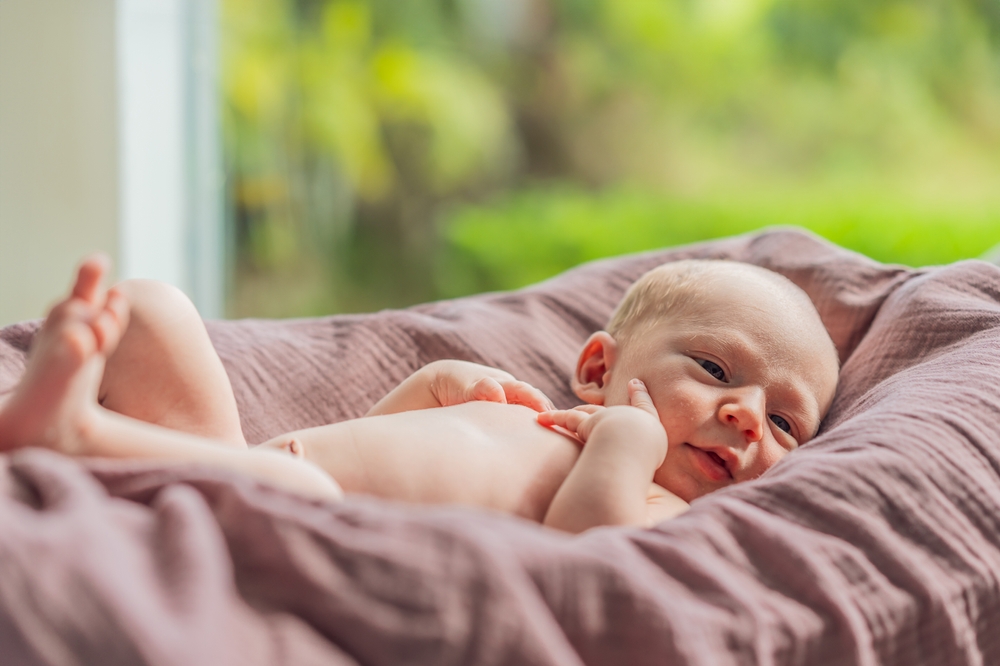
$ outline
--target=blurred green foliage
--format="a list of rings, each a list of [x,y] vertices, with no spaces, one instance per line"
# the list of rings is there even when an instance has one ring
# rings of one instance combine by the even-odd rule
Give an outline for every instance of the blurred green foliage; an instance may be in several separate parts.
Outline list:
[[[1000,4],[993,0],[542,0],[222,0],[226,159],[238,262],[230,314],[280,316],[369,309],[526,284],[595,257],[739,233],[774,224],[797,224],[880,260],[918,265],[978,255],[1000,239]]]
[[[888,202],[880,196],[856,197],[833,200],[799,199],[793,194],[770,198],[753,196],[707,201],[653,195],[643,192],[616,190],[595,196],[569,189],[562,190],[522,191],[490,207],[472,206],[454,213],[444,231],[451,251],[444,255],[437,274],[439,292],[444,296],[456,296],[486,290],[515,288],[534,283],[582,262],[608,256],[741,234],[775,226],[795,226],[808,229],[838,244],[884,262],[917,266],[946,263],[983,254],[1000,243],[1000,207],[960,209]]]

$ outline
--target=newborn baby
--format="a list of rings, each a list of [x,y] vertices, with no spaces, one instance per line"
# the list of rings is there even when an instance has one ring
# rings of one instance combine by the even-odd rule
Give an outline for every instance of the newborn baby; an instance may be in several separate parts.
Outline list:
[[[340,489],[417,503],[463,503],[501,510],[575,533],[599,525],[650,525],[681,512],[691,500],[720,488],[760,476],[786,453],[814,437],[834,395],[838,370],[837,353],[808,296],[782,276],[751,265],[720,261],[682,261],[662,265],[643,276],[630,288],[605,331],[595,332],[582,347],[571,386],[585,405],[571,410],[553,410],[544,395],[501,371],[458,361],[442,361],[423,367],[375,405],[366,417],[286,434],[249,450],[243,438],[231,386],[195,311],[179,292],[159,283],[131,280],[106,293],[99,284],[106,267],[97,259],[83,263],[71,295],[52,310],[35,343],[24,378],[0,411],[0,450],[39,444],[78,455],[152,458],[220,465],[312,496],[337,497]]]

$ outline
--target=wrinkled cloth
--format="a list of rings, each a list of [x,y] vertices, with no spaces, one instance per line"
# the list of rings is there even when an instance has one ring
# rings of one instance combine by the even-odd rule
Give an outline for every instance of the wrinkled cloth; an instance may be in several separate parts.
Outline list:
[[[591,263],[529,288],[370,314],[287,321],[209,322],[210,333],[231,378],[248,440],[257,443],[283,431],[356,417],[418,366],[438,358],[462,358],[498,366],[543,389],[562,408],[575,404],[567,386],[579,344],[603,324],[629,283],[662,261],[691,257],[731,258],[785,273],[812,297],[838,348],[843,366],[840,388],[819,435],[759,479],[696,500],[688,513],[653,529],[599,528],[574,538],[506,515],[465,507],[419,507],[355,496],[335,505],[309,501],[236,475],[202,467],[75,459],[36,449],[0,455],[0,662],[15,664],[637,664],[917,664],[1000,664],[1000,350],[1000,268],[976,261],[918,270],[882,265],[798,231],[775,231]],[[37,321],[0,329],[0,392],[16,384]]]

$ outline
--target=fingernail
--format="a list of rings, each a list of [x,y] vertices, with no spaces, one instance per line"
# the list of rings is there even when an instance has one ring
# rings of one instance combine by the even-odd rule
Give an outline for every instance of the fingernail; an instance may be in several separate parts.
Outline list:
[[[645,388],[644,384],[641,380],[637,378],[634,378],[630,380],[633,385],[639,388]]]

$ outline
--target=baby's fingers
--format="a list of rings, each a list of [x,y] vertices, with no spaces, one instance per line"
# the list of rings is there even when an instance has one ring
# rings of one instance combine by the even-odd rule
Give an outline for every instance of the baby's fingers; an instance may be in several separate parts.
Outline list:
[[[468,389],[466,401],[483,401],[500,403],[504,404],[507,402],[505,390],[498,381],[490,377],[486,377],[479,380]]]
[[[580,410],[572,409],[570,410],[553,410],[540,412],[537,417],[538,424],[549,427],[556,426],[566,429],[578,437],[585,442],[589,433],[589,429],[584,427],[586,422],[592,415]]]
[[[635,378],[629,381],[627,388],[631,406],[637,407],[658,418],[657,412],[645,385],[641,380]]]
[[[551,400],[541,391],[533,386],[525,382],[516,380],[512,380],[508,382],[500,382],[505,393],[506,401],[511,404],[516,404],[528,407],[539,412],[553,410],[555,407]]]

